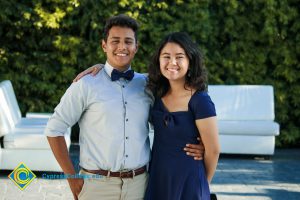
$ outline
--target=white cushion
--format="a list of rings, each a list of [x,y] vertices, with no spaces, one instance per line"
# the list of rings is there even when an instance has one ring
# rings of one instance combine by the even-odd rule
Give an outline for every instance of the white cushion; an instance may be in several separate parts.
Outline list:
[[[2,136],[8,133],[14,126],[14,122],[12,117],[10,113],[9,107],[5,98],[5,96],[4,92],[0,86],[0,136]]]
[[[49,149],[43,149],[39,150],[35,149],[2,149],[2,161],[0,167],[0,169],[12,170],[20,164],[20,162],[24,162],[28,168],[32,170],[33,171],[62,171],[62,170],[59,165],[54,156],[53,152]]]
[[[45,118],[49,119],[53,114],[54,113],[41,113],[30,112],[26,113],[26,118]]]
[[[274,111],[274,99],[273,88],[272,86],[240,85],[236,85],[228,86],[230,85],[223,86],[209,85],[208,90],[211,97],[214,103],[215,103],[217,115],[219,120],[269,120],[273,121],[275,116]]]
[[[26,120],[20,120],[20,122],[16,124],[14,128],[11,130],[10,130],[9,134],[13,134],[15,132],[29,133],[31,132],[35,133],[45,129],[47,124],[46,123],[45,121],[44,123],[41,121],[37,121],[34,123],[28,123],[28,121]]]
[[[49,119],[47,118],[21,118],[19,122],[15,125],[16,127],[23,126],[41,126],[45,127],[46,126]]]
[[[274,154],[275,142],[275,136],[263,136],[241,135],[220,135],[220,138],[221,152],[227,154],[225,153],[232,154],[248,154],[267,155],[272,155]]]
[[[279,135],[279,124],[275,122],[271,121],[247,121],[243,120],[235,121],[231,121],[219,120],[218,122],[219,134],[222,135],[247,135],[268,136],[274,136]]]
[[[34,131],[30,131],[26,132],[24,130],[22,131],[15,131],[11,134],[5,135],[3,139],[4,148],[7,149],[50,149],[49,142],[48,144],[47,138],[44,134],[44,128],[43,128],[39,130],[38,129],[34,129]],[[68,145],[69,147],[70,143],[70,130],[67,131],[69,132],[65,134],[65,138]]]
[[[40,129],[40,131],[34,131],[27,132],[27,133],[23,131],[23,132],[14,131],[12,134],[5,135],[3,141],[4,147],[5,149],[10,148],[15,148],[34,149],[48,149],[50,148],[46,137],[43,133],[44,129]]]
[[[6,106],[8,106],[10,112],[9,113],[10,116],[14,122],[15,123],[17,123],[21,118],[21,113],[16,97],[11,83],[9,80],[5,80],[0,83],[0,89],[3,93],[5,97],[6,98],[0,100],[6,101]],[[1,102],[1,104],[3,103],[5,102]]]
[[[2,149],[0,145],[0,165],[2,162]]]

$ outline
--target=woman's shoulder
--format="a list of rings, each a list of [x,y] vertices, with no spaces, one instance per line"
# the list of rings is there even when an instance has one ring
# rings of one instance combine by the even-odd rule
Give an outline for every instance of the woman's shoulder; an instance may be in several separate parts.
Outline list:
[[[203,102],[212,101],[207,91],[199,91],[199,90],[195,92],[192,96],[191,101],[192,103],[196,102],[200,102],[198,101]]]
[[[215,106],[209,95],[207,91],[196,91],[193,95],[191,99],[189,107],[194,114],[196,119],[200,119],[208,117],[215,116],[216,115]]]

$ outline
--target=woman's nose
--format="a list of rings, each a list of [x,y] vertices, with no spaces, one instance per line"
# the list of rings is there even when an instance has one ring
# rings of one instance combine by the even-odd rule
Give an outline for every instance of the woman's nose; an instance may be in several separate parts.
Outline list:
[[[171,64],[176,65],[177,65],[177,61],[176,58],[172,58],[171,59],[170,58]]]

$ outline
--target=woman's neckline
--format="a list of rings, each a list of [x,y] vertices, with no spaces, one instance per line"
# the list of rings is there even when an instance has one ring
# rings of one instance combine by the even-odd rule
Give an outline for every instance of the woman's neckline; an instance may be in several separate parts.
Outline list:
[[[170,113],[175,113],[173,114],[178,113],[186,113],[190,111],[189,106],[192,99],[194,95],[200,91],[198,90],[196,90],[191,96],[191,97],[188,102],[188,110],[184,110],[174,111],[170,112],[165,105],[162,99],[162,97],[158,100],[160,100],[160,103],[164,111]]]

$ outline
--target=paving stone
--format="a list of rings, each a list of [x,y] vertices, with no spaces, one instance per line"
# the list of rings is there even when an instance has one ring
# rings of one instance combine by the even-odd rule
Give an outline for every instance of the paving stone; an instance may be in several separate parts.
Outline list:
[[[276,151],[274,156],[269,160],[263,160],[262,158],[254,159],[254,157],[235,155],[222,155],[219,161],[216,173],[211,185],[211,192],[216,193],[219,200],[242,200],[246,199],[265,200],[300,200],[300,149],[281,149]],[[37,173],[37,177],[23,192],[10,180],[6,177],[11,171],[0,171],[0,200],[14,200],[18,199],[23,200],[72,200],[73,198],[68,183],[65,179],[59,179],[51,180],[42,178],[43,173]],[[78,165],[78,147],[73,147],[71,150],[72,161]],[[51,172],[46,173],[51,175]]]

